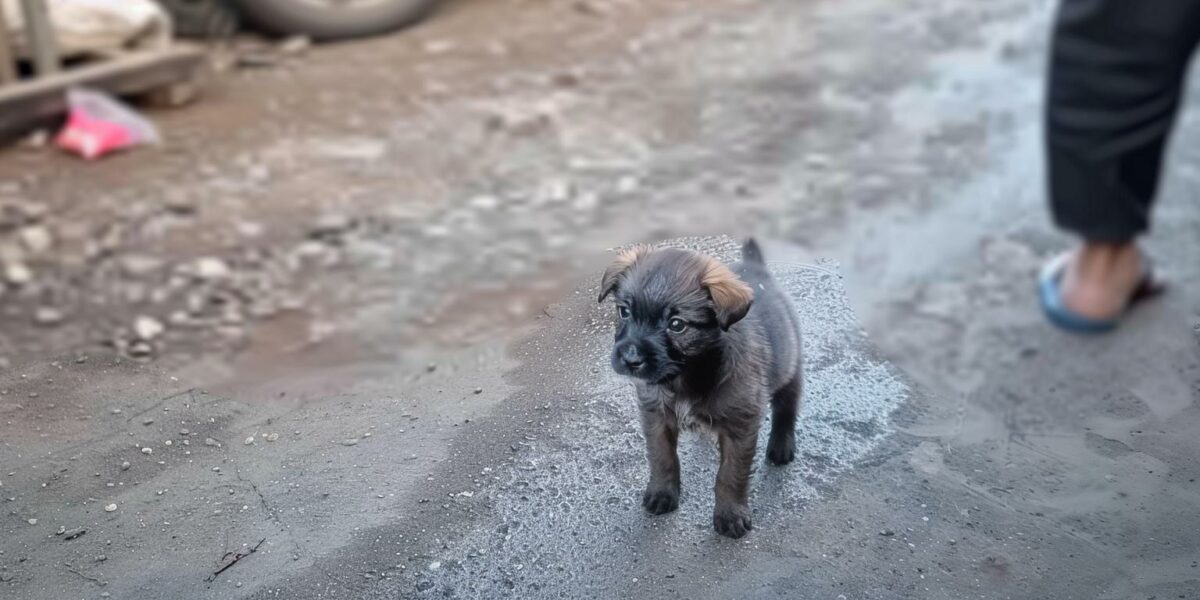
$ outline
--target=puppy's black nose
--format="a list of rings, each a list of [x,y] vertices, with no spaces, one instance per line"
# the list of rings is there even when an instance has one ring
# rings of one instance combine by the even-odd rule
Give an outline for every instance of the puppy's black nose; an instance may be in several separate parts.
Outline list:
[[[626,345],[621,351],[621,359],[624,365],[631,371],[635,371],[644,365],[645,361],[640,351],[633,345]]]

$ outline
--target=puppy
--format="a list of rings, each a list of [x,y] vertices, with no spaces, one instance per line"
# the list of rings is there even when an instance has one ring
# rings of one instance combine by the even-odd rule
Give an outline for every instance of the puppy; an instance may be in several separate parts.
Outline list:
[[[681,423],[711,429],[719,439],[720,461],[715,487],[714,529],[722,535],[739,539],[752,528],[748,489],[759,431],[768,405],[773,415],[766,455],[771,464],[788,464],[795,458],[795,427],[802,387],[801,342],[796,314],[766,268],[760,248],[753,239],[742,247],[742,262],[729,267],[712,258],[687,250],[640,246],[621,252],[602,277],[599,302],[612,295],[616,305],[616,331],[611,363],[616,373],[634,378],[651,475],[642,502],[646,510],[655,515],[677,510],[680,492],[680,466],[676,448]]]

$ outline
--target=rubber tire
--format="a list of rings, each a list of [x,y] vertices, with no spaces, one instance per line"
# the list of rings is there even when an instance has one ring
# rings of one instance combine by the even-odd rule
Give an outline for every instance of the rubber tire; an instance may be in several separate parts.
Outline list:
[[[359,9],[332,6],[322,7],[304,0],[236,0],[236,4],[244,16],[256,26],[264,31],[280,35],[306,35],[318,41],[368,36],[388,32],[421,20],[440,0],[381,0],[373,5]]]

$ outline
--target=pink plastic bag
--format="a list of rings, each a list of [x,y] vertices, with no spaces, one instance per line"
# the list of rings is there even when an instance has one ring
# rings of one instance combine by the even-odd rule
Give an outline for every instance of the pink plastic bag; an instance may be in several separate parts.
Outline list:
[[[70,89],[68,93],[69,114],[66,124],[55,140],[60,148],[80,155],[88,160],[93,160],[111,152],[143,144],[158,143],[160,138],[154,125],[121,102],[101,92],[83,89]]]

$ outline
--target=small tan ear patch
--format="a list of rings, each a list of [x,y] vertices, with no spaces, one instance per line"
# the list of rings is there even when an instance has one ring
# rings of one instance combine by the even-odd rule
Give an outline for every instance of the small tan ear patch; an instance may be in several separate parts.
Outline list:
[[[646,244],[637,244],[620,251],[610,267],[610,269],[618,269],[620,273],[633,266],[634,263],[642,256],[652,251],[652,247]]]
[[[617,256],[605,272],[602,279],[599,298],[601,302],[615,289],[621,278],[642,256],[654,250],[651,246],[644,244],[637,244],[620,251]]]
[[[718,319],[722,327],[726,329],[745,316],[749,309],[754,297],[753,290],[725,265],[717,260],[708,257],[701,278],[701,285],[707,289],[717,310]]]

